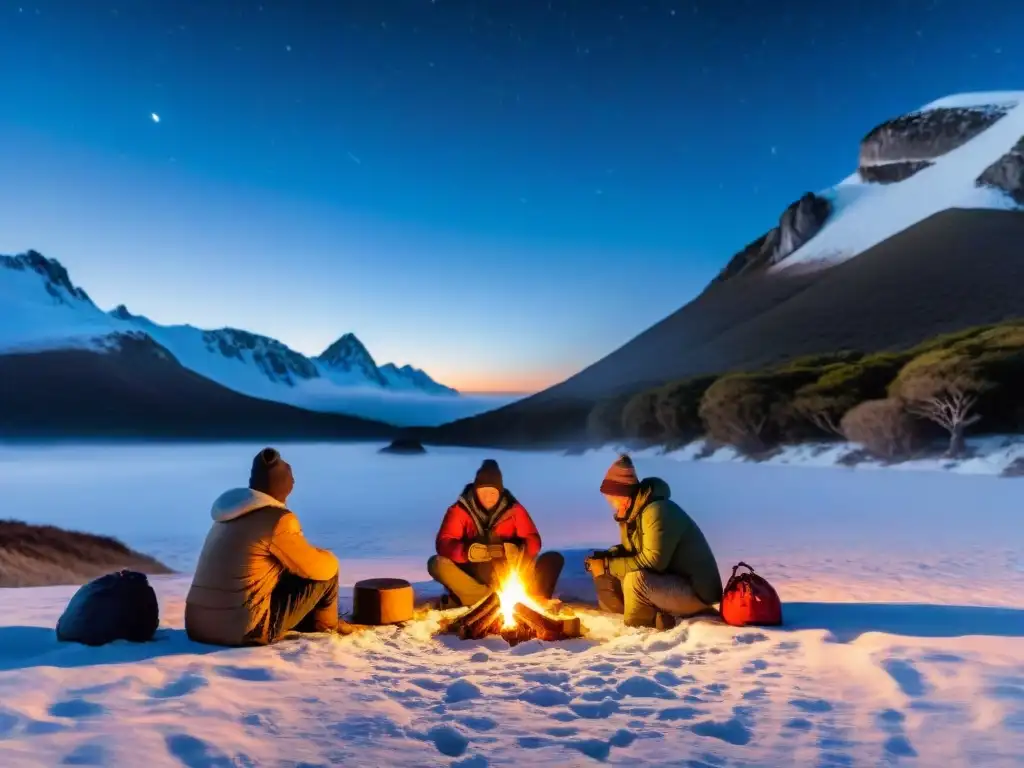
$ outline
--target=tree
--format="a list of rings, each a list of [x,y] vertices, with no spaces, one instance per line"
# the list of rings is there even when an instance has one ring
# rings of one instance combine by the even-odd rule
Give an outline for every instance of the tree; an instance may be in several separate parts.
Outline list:
[[[913,420],[900,400],[892,398],[865,401],[852,409],[842,418],[841,429],[845,437],[852,442],[858,443],[875,456],[886,459],[905,457],[912,453],[918,443],[918,434]]]
[[[621,412],[622,431],[625,437],[647,444],[653,444],[664,438],[664,430],[656,415],[656,408],[660,390],[653,389],[640,392],[629,399],[625,404]]]
[[[598,402],[591,410],[587,418],[587,436],[599,446],[617,440],[621,440],[623,436],[622,421],[623,408],[629,396],[617,396]]]
[[[824,435],[844,438],[841,423],[842,417],[854,404],[848,396],[838,395],[831,396],[815,391],[811,391],[797,394],[791,405],[792,411]]]
[[[700,416],[709,437],[721,443],[731,445],[743,452],[756,453],[765,450],[771,442],[767,433],[772,407],[772,390],[757,376],[738,374],[723,377],[714,382],[704,393],[699,410]]]
[[[884,399],[889,385],[909,358],[906,354],[890,353],[881,353],[860,358],[847,363],[830,366],[823,371],[816,381],[800,388],[794,396],[791,405],[793,412],[823,435],[844,437],[841,426],[843,416],[861,402],[874,399]]]
[[[660,425],[663,436],[668,442],[678,445],[697,439],[704,433],[704,426],[700,414],[701,401],[708,388],[713,384],[717,377],[713,376],[702,376],[671,382],[658,390],[655,408],[655,416]]]
[[[937,425],[949,434],[948,457],[962,457],[966,451],[965,431],[982,418],[975,410],[980,395],[991,387],[978,372],[975,361],[953,350],[941,350],[923,355],[908,363],[892,386],[892,394],[903,401],[908,412]]]

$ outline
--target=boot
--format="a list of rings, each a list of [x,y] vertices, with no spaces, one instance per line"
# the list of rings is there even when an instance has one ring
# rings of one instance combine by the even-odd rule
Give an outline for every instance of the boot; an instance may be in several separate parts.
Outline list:
[[[438,610],[443,611],[461,607],[461,604],[457,598],[449,592],[445,592],[440,596],[438,603]]]
[[[658,611],[655,616],[655,628],[659,631],[665,631],[673,629],[676,625],[676,620],[673,615]]]

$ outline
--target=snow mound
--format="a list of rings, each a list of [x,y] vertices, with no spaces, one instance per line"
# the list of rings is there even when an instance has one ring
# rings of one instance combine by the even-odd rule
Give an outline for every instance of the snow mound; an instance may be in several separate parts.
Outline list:
[[[1013,209],[1018,207],[1014,200],[998,190],[977,186],[976,181],[987,168],[1009,152],[1024,135],[1024,90],[951,95],[926,104],[917,113],[940,109],[998,109],[1007,111],[1005,115],[972,139],[953,150],[934,159],[933,164],[902,181],[886,184],[864,182],[856,172],[835,186],[818,193],[833,204],[833,212],[821,230],[805,244],[770,269],[776,273],[800,265],[829,265],[848,260],[932,215],[953,208]]]

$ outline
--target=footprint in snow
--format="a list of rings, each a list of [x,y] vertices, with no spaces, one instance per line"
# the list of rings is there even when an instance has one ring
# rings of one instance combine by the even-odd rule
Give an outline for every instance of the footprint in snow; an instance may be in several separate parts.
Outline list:
[[[82,744],[63,757],[61,765],[104,766],[112,764],[112,759],[103,746],[98,744]]]
[[[242,681],[257,682],[269,682],[279,678],[271,671],[260,667],[243,667],[226,665],[222,665],[214,668],[217,673],[223,676]]]
[[[81,698],[75,698],[54,703],[47,712],[54,717],[73,719],[95,717],[106,713],[107,709],[103,706],[97,703],[91,702]]]
[[[572,698],[567,693],[561,690],[547,686],[538,687],[529,689],[519,696],[520,699],[532,704],[543,707],[550,707],[568,704]]]
[[[458,719],[458,722],[471,730],[479,732],[485,732],[493,730],[498,727],[498,723],[493,719],[486,717],[467,716]]]
[[[589,704],[575,703],[570,705],[570,708],[575,715],[585,719],[606,719],[620,710],[618,702],[610,699],[607,699],[597,704]]]
[[[186,673],[179,678],[165,685],[150,692],[151,697],[157,699],[165,699],[182,697],[194,692],[208,685],[206,678],[201,675],[190,673]]]
[[[806,713],[820,714],[829,712],[833,710],[833,705],[829,702],[822,699],[793,699],[788,703],[792,706]]]
[[[557,686],[565,685],[569,682],[570,677],[567,673],[561,672],[528,672],[523,675],[523,679],[530,682],[548,685]]]
[[[169,753],[184,765],[190,768],[228,768],[239,764],[252,763],[244,755],[238,755],[239,760],[234,760],[214,746],[198,738],[185,734],[172,734],[165,737],[165,743]]]
[[[702,714],[700,710],[692,707],[681,706],[664,709],[659,714],[658,719],[662,721],[668,721],[691,720]]]
[[[737,717],[726,721],[706,721],[692,725],[690,730],[697,735],[721,740],[735,746],[743,746],[749,743],[752,737],[752,731]]]
[[[660,683],[640,676],[634,676],[624,681],[618,685],[616,691],[620,697],[675,699],[677,695]]]
[[[910,661],[896,659],[887,659],[882,662],[881,666],[892,678],[904,695],[913,698],[921,697],[926,693],[927,687],[924,677]]]

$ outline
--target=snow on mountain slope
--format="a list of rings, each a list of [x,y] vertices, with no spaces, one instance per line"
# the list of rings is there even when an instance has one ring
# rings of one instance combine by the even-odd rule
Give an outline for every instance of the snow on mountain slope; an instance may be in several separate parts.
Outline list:
[[[45,349],[75,347],[98,348],[97,338],[117,331],[117,323],[96,307],[85,292],[71,283],[65,270],[56,262],[47,259],[34,250],[18,256],[0,256],[0,348],[4,351],[33,351]]]
[[[432,394],[457,394],[457,391],[433,380],[422,370],[409,365],[399,367],[392,363],[388,363],[379,367],[380,372],[388,382],[390,387],[397,389],[420,391]]]
[[[57,262],[33,251],[17,256],[0,256],[0,354],[74,348],[107,349],[110,334],[144,333],[171,352],[181,365],[221,385],[243,394],[315,410],[372,417],[400,425],[431,426],[498,407],[509,398],[459,397],[456,391],[434,382],[428,375],[411,367],[379,369],[358,338],[347,333],[318,358],[312,360],[272,338],[233,328],[205,330],[188,325],[164,326],[130,312],[123,304],[108,314],[97,307],[85,291],[73,285],[66,270]]]
[[[911,121],[918,116],[925,117],[940,110],[965,110],[977,113],[1002,113],[991,125],[959,146],[919,164],[927,166],[903,180],[888,184],[864,181],[861,174],[856,172],[834,187],[819,193],[833,204],[832,214],[819,232],[805,244],[771,269],[777,271],[814,263],[834,264],[849,259],[934,214],[952,208],[1012,209],[1018,206],[1012,198],[1001,190],[979,185],[978,180],[987,169],[1009,153],[1024,136],[1024,92],[991,92],[953,95],[930,103],[906,117]],[[906,157],[905,163],[920,162],[918,158]]]

